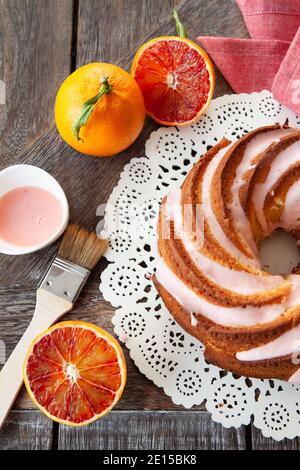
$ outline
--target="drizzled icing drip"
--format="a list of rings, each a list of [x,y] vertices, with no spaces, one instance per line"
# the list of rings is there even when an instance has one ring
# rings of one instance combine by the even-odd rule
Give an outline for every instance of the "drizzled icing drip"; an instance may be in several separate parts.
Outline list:
[[[199,323],[196,317],[193,313],[190,314],[191,318],[191,322],[192,326],[196,327],[198,324]]]

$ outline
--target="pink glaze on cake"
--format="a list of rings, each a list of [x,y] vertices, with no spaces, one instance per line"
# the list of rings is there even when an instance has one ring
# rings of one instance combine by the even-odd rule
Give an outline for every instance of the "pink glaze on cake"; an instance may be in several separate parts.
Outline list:
[[[169,193],[167,197],[166,202],[163,208],[163,212],[167,220],[173,221],[176,235],[180,238],[185,250],[197,268],[211,281],[224,288],[243,295],[250,295],[262,291],[275,288],[286,280],[281,276],[264,276],[242,271],[238,271],[225,267],[202,254],[197,245],[189,237],[185,230],[183,213],[181,203],[181,188],[176,188]]]
[[[297,180],[290,188],[287,193],[285,201],[284,206],[280,221],[280,226],[284,228],[285,230],[290,231],[294,229],[300,225],[300,180]]]
[[[223,147],[217,146],[212,154],[204,155],[204,165],[199,160],[181,189],[172,190],[164,200],[160,210],[158,255],[155,279],[158,290],[174,318],[192,335],[204,342],[206,359],[213,364],[236,373],[253,377],[278,378],[300,383],[300,368],[296,371],[300,358],[300,284],[299,265],[296,274],[288,274],[281,276],[267,276],[263,269],[256,245],[272,231],[278,228],[293,232],[299,243],[300,215],[299,177],[300,147],[299,133],[293,129],[275,129],[262,128],[240,142]],[[264,209],[268,196],[274,196],[278,184],[285,173],[293,179],[288,178],[283,209],[278,220]],[[196,200],[202,201],[201,207],[202,223],[198,226]],[[186,225],[186,211],[192,204],[194,211],[192,220]],[[164,227],[169,222],[171,242],[162,236]],[[235,158],[232,165],[228,163],[231,157]],[[279,251],[275,255],[279,257],[285,256]],[[283,358],[283,366],[279,363],[278,358]]]
[[[279,357],[283,357],[287,355],[293,354],[297,354],[300,349],[300,325],[299,325],[284,333],[276,339],[270,342],[256,348],[251,349],[247,351],[238,352],[236,355],[237,358],[242,361],[259,361]]]
[[[263,133],[258,135],[251,140],[246,147],[244,153],[242,160],[236,171],[236,173],[232,188],[232,197],[231,212],[236,225],[241,234],[244,238],[256,259],[258,258],[258,252],[251,231],[250,224],[242,207],[240,199],[240,192],[241,188],[245,182],[245,175],[249,169],[251,170],[253,163],[258,154],[266,150],[268,146],[272,144],[274,140],[280,138],[293,132],[293,129],[278,129],[270,132]]]
[[[271,305],[253,306],[249,305],[245,308],[241,307],[224,307],[210,302],[198,295],[176,276],[161,257],[158,257],[156,275],[157,280],[188,313],[195,315],[200,314],[219,325],[235,327],[246,327],[270,322],[282,315],[285,309],[281,303]]]
[[[288,382],[296,384],[300,384],[300,368],[289,378]]]
[[[37,246],[47,241],[58,231],[61,226],[63,217],[63,209],[61,204],[58,199],[48,191],[39,187],[27,186],[23,186],[10,191],[0,198],[0,238],[9,243],[16,246],[32,247]]]
[[[254,193],[253,200],[256,210],[257,215],[261,226],[267,235],[268,235],[271,230],[268,230],[268,225],[265,219],[263,210],[264,202],[268,193],[281,175],[282,175],[284,171],[294,164],[299,161],[300,153],[300,141],[296,141],[296,142],[280,152],[272,163],[271,167],[266,179],[263,183],[256,185]],[[285,225],[287,226],[282,225],[282,228],[286,229],[290,229],[290,222],[286,215]]]

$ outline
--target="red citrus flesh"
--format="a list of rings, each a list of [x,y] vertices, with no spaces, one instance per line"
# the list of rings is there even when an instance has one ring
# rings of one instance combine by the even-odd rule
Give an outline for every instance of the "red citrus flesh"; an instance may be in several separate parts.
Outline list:
[[[196,120],[206,109],[212,96],[214,85],[214,72],[212,63],[203,49],[188,39],[173,37],[161,37],[150,41],[139,49],[135,57],[132,67],[132,73],[141,88],[144,98],[147,112],[158,122],[169,125],[179,125],[188,124]]]
[[[116,404],[122,393],[125,384],[126,368],[122,351],[116,340],[99,328],[82,322],[64,322],[49,329],[45,334],[40,336],[32,345],[25,360],[24,371],[25,384],[32,399],[43,412],[53,419],[71,425],[82,425],[93,421],[109,411]]]

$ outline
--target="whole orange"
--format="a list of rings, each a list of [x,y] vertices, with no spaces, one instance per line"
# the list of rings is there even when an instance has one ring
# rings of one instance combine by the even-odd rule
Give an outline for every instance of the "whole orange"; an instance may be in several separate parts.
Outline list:
[[[105,63],[91,63],[80,68],[71,74],[62,84],[57,94],[55,105],[55,120],[57,128],[62,138],[72,147],[82,153],[97,156],[109,156],[119,153],[131,145],[138,136],[142,129],[145,117],[145,109],[143,96],[135,80],[124,70],[114,65]]]

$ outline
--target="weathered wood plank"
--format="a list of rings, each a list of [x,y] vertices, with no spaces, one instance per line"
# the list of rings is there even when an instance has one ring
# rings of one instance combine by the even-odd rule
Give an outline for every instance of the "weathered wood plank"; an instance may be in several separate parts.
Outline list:
[[[286,439],[280,441],[276,441],[271,438],[267,438],[263,436],[260,430],[252,426],[251,430],[252,438],[252,446],[253,450],[300,450],[300,438],[296,438],[292,440]]]
[[[45,132],[53,122],[53,109],[55,94],[60,83],[70,70],[71,35],[72,27],[72,0],[53,0],[49,1],[39,0],[0,0],[0,80],[4,80],[6,87],[6,107],[0,106],[1,117],[0,128],[1,141],[0,152],[0,169],[17,161],[18,154],[26,147]]]
[[[120,61],[129,52],[134,52],[136,48],[136,44],[143,38],[159,27],[165,19],[169,17],[173,9],[179,2],[179,0],[101,0],[101,3],[97,0],[80,0],[79,4],[78,25],[77,54],[77,67],[89,62],[98,61],[104,61],[114,63]]]
[[[13,411],[10,414],[0,433],[0,450],[47,450],[51,449],[53,424],[50,420],[41,413],[37,411]]]
[[[141,449],[148,450],[189,450],[212,449],[220,450],[227,449],[245,449],[245,428],[235,429],[226,429],[211,420],[210,413],[186,411],[177,412],[162,411],[140,412],[127,412],[113,411],[107,416],[89,426],[88,432],[83,428],[71,428],[64,426],[59,427],[58,449],[65,449],[122,450],[126,449],[133,450]]]

